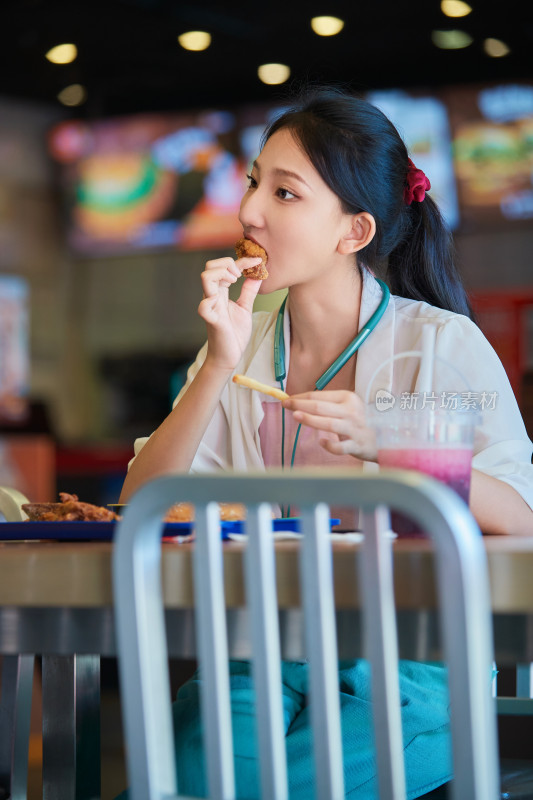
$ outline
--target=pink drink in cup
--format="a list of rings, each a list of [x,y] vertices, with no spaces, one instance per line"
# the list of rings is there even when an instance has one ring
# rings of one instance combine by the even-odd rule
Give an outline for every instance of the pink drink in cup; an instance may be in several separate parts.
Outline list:
[[[376,429],[379,465],[384,468],[410,469],[422,472],[442,481],[457,492],[467,505],[469,498],[474,432],[478,419],[477,414],[471,411],[425,408],[421,409],[391,409],[373,414],[370,422]],[[392,513],[392,528],[396,533],[413,535],[422,533],[415,524],[402,515]]]
[[[431,447],[410,449],[400,448],[382,449],[378,451],[378,463],[385,468],[391,468],[412,469],[432,476],[442,481],[455,490],[468,505],[471,473],[472,448],[467,446],[458,447],[441,447],[433,450]]]

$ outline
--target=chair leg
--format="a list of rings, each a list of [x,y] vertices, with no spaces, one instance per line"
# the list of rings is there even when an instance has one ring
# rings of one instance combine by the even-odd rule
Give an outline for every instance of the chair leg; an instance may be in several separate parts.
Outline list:
[[[91,655],[73,655],[69,656],[42,656],[43,684],[43,800],[93,800],[100,797],[101,788],[100,743],[100,657]]]
[[[516,697],[533,698],[533,663],[519,663],[516,667]]]
[[[14,800],[25,800],[27,796],[28,761],[34,665],[34,655],[3,656],[0,713],[0,798],[4,796]]]

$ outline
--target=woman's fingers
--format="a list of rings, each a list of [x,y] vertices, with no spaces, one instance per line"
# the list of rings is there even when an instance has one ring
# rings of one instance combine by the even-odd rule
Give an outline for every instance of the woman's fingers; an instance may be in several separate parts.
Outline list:
[[[241,273],[244,269],[248,269],[257,266],[262,263],[262,257],[251,257],[247,256],[237,259],[235,262]]]
[[[201,273],[201,279],[204,296],[209,297],[217,293],[220,288],[226,289],[237,281],[241,276],[243,269],[258,265],[262,260],[259,258],[243,258],[236,261],[229,257],[207,261],[205,270]]]
[[[217,294],[220,288],[227,288],[238,280],[239,275],[235,275],[235,270],[227,266],[220,265],[206,270],[201,274],[201,278],[203,293],[206,298]]]
[[[364,402],[353,392],[340,390],[334,390],[327,392],[310,392],[292,396],[282,401],[284,406],[293,411],[295,421],[326,434],[320,441],[321,446],[330,453],[337,455],[349,454],[367,460],[376,460],[377,455],[375,437],[375,432],[366,425]]]
[[[330,453],[336,455],[353,455],[357,454],[352,439],[324,438],[319,440],[319,444]]]
[[[206,264],[205,271],[209,271],[216,270],[222,268],[227,269],[232,272],[238,277],[242,272],[237,265],[236,261],[230,257],[224,257],[207,261]]]
[[[329,392],[317,391],[293,395],[282,403],[285,407],[297,413],[302,412],[312,415],[343,418],[347,415],[360,416],[364,420],[364,414],[361,401],[354,392],[338,390]]]
[[[315,390],[298,394],[291,394],[290,399],[298,402],[311,400],[312,401],[333,403],[337,405],[354,400],[359,401],[358,397],[354,392],[346,390]]]
[[[350,424],[342,417],[338,417],[320,414],[313,414],[302,411],[294,411],[294,417],[295,421],[312,428],[340,436],[349,434]]]
[[[216,295],[212,297],[205,297],[200,303],[198,307],[198,314],[206,323],[213,324],[217,322],[219,316],[216,310],[217,297]]]
[[[244,280],[241,291],[240,296],[236,302],[240,307],[250,312],[252,312],[255,299],[259,291],[261,285],[261,281],[253,278],[248,278]]]

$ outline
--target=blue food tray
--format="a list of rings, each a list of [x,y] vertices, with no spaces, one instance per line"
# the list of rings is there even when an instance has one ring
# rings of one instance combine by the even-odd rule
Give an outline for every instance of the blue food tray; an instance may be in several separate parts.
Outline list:
[[[273,519],[273,532],[300,532],[300,517],[289,517],[287,518],[277,518]],[[241,520],[239,521],[227,521],[221,523],[222,529],[222,538],[227,539],[229,534],[246,534],[246,522]],[[330,528],[340,524],[340,519],[331,518],[330,521]]]
[[[21,522],[10,522],[0,523],[0,541],[17,540],[49,540],[72,541],[112,541],[116,521],[60,521],[25,521]],[[193,529],[191,523],[166,523],[162,534],[166,537],[187,536]]]
[[[112,541],[116,521],[102,522],[68,521],[57,522],[49,521],[0,522],[0,541],[27,540],[95,541]],[[165,523],[162,536],[166,538],[185,537],[194,532],[194,523],[186,522]],[[229,534],[246,534],[245,521],[221,521],[221,534],[223,540],[229,539]],[[300,518],[273,519],[273,531],[291,531],[298,532],[300,528]],[[331,518],[330,522],[332,526],[339,524],[340,520]]]

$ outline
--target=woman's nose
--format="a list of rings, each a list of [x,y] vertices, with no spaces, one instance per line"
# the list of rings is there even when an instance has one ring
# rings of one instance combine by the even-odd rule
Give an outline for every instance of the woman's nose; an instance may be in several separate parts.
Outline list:
[[[239,220],[244,228],[251,227],[257,228],[263,226],[263,205],[259,190],[257,189],[247,191],[241,201],[239,216]]]

